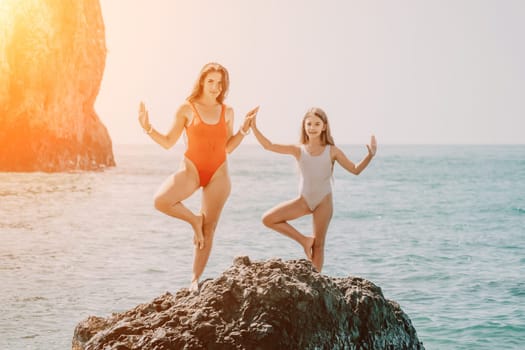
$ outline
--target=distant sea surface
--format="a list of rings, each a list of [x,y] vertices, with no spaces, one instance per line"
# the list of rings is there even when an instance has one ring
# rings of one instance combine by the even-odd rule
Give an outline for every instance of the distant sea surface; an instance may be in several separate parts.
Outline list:
[[[324,273],[331,276],[361,276],[380,286],[386,298],[397,301],[411,319],[426,349],[523,349],[525,342],[525,145],[473,146],[457,145],[435,146],[406,146],[384,145],[367,169],[357,177],[335,165],[334,214],[327,237]],[[192,260],[192,233],[188,225],[154,211],[152,197],[161,182],[178,167],[184,151],[179,147],[166,151],[155,145],[115,146],[117,166],[106,171],[57,174],[35,173],[0,173],[0,349],[70,349],[75,326],[89,315],[104,316],[129,309],[169,291],[173,293],[189,284]],[[294,259],[303,257],[302,249],[294,242],[265,228],[260,221],[261,214],[278,203],[297,195],[297,171],[293,157],[266,152],[257,145],[244,144],[228,157],[233,187],[217,230],[213,251],[203,278],[214,278],[231,265],[234,256],[247,254],[253,261],[271,258]],[[366,154],[366,146],[341,146],[350,158],[357,162]],[[305,234],[311,231],[311,219],[307,217],[295,222]],[[189,208],[198,209],[200,195],[199,191],[187,201]]]

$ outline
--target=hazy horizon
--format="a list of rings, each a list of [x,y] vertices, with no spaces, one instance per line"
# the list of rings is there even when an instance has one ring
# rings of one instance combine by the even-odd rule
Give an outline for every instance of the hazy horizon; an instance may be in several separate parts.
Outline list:
[[[171,125],[175,111],[188,95],[202,65],[210,61],[218,61],[229,69],[231,81],[229,95],[225,102],[235,109],[235,129],[239,126],[244,114],[255,105],[261,105],[257,124],[273,142],[296,143],[302,115],[310,106],[319,106],[327,112],[335,141],[340,144],[362,144],[368,142],[371,134],[375,134],[380,144],[525,144],[525,44],[517,38],[525,31],[525,2],[507,0],[503,1],[449,0],[359,2],[355,1],[252,1],[228,0],[223,2],[158,0],[149,2],[137,1],[100,0],[106,29],[107,61],[101,88],[94,109],[108,129],[114,144],[152,144],[137,123],[138,104],[142,99],[149,109],[151,122],[160,132],[166,132]],[[256,143],[251,135],[245,142]]]
[[[525,143],[381,143],[380,147],[381,146],[474,146],[524,146]],[[145,142],[116,143],[113,139],[113,146],[141,146],[156,145],[153,141],[146,140]],[[367,139],[363,143],[351,142],[344,142],[344,143],[336,141],[336,145],[357,146],[361,146],[365,147],[365,143],[369,143]],[[243,141],[242,144],[259,146],[255,138],[250,138]],[[184,148],[184,141],[181,139],[173,148],[179,147]],[[288,142],[292,144],[295,142]]]

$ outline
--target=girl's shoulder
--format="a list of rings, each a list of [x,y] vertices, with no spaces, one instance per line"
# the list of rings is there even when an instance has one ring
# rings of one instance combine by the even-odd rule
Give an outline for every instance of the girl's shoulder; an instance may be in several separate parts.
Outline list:
[[[330,147],[330,156],[332,160],[335,160],[337,157],[342,151],[334,144],[335,145],[327,145],[327,147]]]
[[[301,157],[302,152],[304,152],[304,145],[299,143],[297,144],[290,144],[284,145],[282,146],[288,147],[290,151],[286,153],[288,153],[292,154],[298,161]]]

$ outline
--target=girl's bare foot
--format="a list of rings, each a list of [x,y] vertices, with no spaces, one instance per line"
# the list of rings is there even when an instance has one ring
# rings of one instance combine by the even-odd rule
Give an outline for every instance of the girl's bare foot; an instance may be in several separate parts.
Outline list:
[[[314,237],[310,236],[306,236],[304,241],[302,245],[305,253],[308,259],[311,261],[313,257],[313,253]]]
[[[204,225],[204,214],[200,213],[202,214],[196,215],[197,219],[194,225],[193,223],[192,226],[194,231],[194,235],[193,239],[194,245],[198,246],[200,250],[201,249],[204,248],[203,223]]]

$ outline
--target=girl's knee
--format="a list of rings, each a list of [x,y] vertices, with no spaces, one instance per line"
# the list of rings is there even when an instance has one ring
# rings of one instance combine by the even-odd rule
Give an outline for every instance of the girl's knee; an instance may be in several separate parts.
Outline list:
[[[264,214],[261,219],[262,223],[267,227],[271,228],[273,226],[274,222],[271,218],[271,216],[266,214]]]

